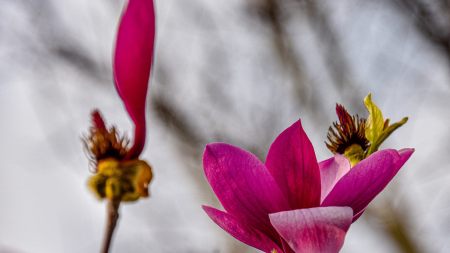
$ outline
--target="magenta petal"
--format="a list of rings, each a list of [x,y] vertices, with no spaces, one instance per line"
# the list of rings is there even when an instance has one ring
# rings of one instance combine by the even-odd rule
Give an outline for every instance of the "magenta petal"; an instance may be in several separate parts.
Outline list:
[[[412,154],[414,151],[414,149],[403,149],[399,151],[400,157],[396,164],[396,167],[400,169],[409,158]],[[363,214],[365,210],[365,208],[364,208],[354,215],[353,219],[353,223],[354,222],[360,218]]]
[[[338,154],[333,157],[329,159],[323,161],[319,163],[320,174],[321,180],[321,202],[325,198],[334,186],[341,178],[343,176],[350,170],[351,166],[349,161],[343,156]]]
[[[335,186],[323,201],[322,206],[348,206],[352,207],[355,214],[359,214],[387,185],[393,178],[399,170],[412,154],[414,150],[412,149],[406,149],[399,152],[395,150],[390,149],[376,152],[359,163],[338,181]]]
[[[364,210],[359,211],[359,213],[354,214],[353,218],[353,222],[354,222],[360,218],[362,216],[366,209],[362,209]]]
[[[259,161],[257,157],[248,152],[228,144],[221,143],[207,144],[203,157],[203,165],[207,179],[216,195],[227,212],[239,221],[250,225],[263,232],[271,234],[275,237],[276,233],[271,226],[268,216],[269,213],[277,212],[289,209],[287,201],[282,194],[272,177],[263,163]]]
[[[398,170],[405,164],[414,152],[415,150],[412,148],[406,148],[398,151],[399,155],[400,155],[400,159],[397,161],[396,166],[397,168],[398,166]]]
[[[270,172],[273,176],[283,193],[287,196],[292,209],[296,209],[317,206],[320,204],[320,174],[314,150],[312,145],[302,127],[300,120],[299,120],[280,134],[272,144],[268,153],[266,161],[266,165]]]
[[[351,207],[319,207],[317,208],[300,209],[270,214],[269,216],[272,224],[281,236],[286,240],[289,245],[295,252],[310,253],[332,253],[339,252],[343,245],[346,233],[352,221],[353,213]]]
[[[281,237],[280,238],[281,242],[282,240],[283,253],[295,253],[295,251],[293,251],[287,242]]]
[[[144,146],[146,129],[145,124],[145,107],[148,84],[153,54],[153,50],[155,33],[155,18],[153,0],[129,0],[128,5],[122,17],[118,31],[115,54],[114,65],[115,84],[118,92],[125,105],[128,112],[135,125],[135,134],[134,143],[128,156],[132,158],[136,157],[141,153]]]
[[[204,210],[213,221],[219,226],[235,238],[240,241],[246,244],[256,248],[265,252],[270,252],[274,249],[281,253],[282,252],[277,244],[264,234],[258,230],[236,220],[234,217],[227,213],[208,206],[203,206]]]

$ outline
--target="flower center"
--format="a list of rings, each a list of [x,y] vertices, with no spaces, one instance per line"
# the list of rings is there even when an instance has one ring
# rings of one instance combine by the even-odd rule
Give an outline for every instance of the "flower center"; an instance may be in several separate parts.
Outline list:
[[[393,124],[390,124],[390,120],[384,118],[382,112],[372,100],[371,93],[364,98],[364,103],[369,114],[367,119],[361,118],[357,115],[351,116],[343,106],[338,104],[336,106],[336,111],[339,121],[332,124],[328,131],[326,145],[331,152],[335,154],[342,154],[349,159],[352,166],[378,150],[383,142],[397,129],[406,123],[408,119],[407,117]]]
[[[121,162],[111,158],[104,160],[100,161],[97,167],[97,173],[90,178],[88,182],[89,188],[101,199],[106,198],[110,200],[134,201],[142,197],[149,197],[148,186],[153,176],[151,168],[145,161],[139,160],[133,160]]]
[[[342,105],[336,104],[336,112],[338,116],[339,122],[333,122],[332,126],[329,128],[327,136],[328,142],[325,144],[332,153],[336,154],[354,153],[362,151],[363,152],[367,150],[370,144],[368,140],[365,135],[365,129],[366,119],[361,118],[357,115],[351,116],[347,111]]]
[[[95,110],[92,115],[93,126],[90,128],[89,135],[83,138],[83,141],[89,157],[95,168],[96,168],[99,162],[104,159],[113,158],[120,161],[124,159],[127,154],[129,150],[129,139],[124,136],[120,136],[115,127],[111,127],[110,129],[107,129],[103,120],[99,112]]]
[[[129,151],[129,140],[125,137],[119,135],[114,127],[107,129],[103,120],[99,112],[95,110],[92,115],[93,123],[88,136],[84,138],[84,144],[90,158],[92,164],[95,169],[95,174],[90,177],[88,181],[89,188],[101,199],[106,198],[113,201],[134,201],[142,197],[148,197],[148,186],[153,176],[151,168],[145,161],[136,159],[129,160],[125,158]]]

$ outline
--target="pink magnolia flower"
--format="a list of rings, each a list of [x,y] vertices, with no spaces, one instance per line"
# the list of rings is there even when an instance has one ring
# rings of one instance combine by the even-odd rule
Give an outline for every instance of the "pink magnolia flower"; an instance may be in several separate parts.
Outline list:
[[[278,136],[271,146],[264,164],[254,155],[237,147],[223,143],[208,144],[204,152],[203,163],[206,178],[220,201],[225,211],[206,206],[202,207],[212,220],[231,235],[242,242],[265,252],[303,252],[338,252],[342,247],[346,233],[352,223],[362,214],[369,203],[382,191],[412,154],[414,149],[395,150],[391,149],[378,151],[351,168],[349,161],[339,154],[318,164],[312,144],[302,128],[301,122],[297,121]]]

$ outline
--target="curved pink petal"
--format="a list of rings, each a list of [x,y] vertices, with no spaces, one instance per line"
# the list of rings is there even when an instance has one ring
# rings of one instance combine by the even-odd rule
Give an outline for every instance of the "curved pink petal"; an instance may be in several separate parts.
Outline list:
[[[289,245],[295,252],[310,253],[334,253],[339,252],[343,245],[346,233],[348,230],[352,221],[353,213],[351,207],[320,207],[316,208],[300,209],[282,212],[269,215],[271,222],[280,235],[287,241]]]
[[[240,241],[248,245],[256,248],[265,252],[270,252],[274,249],[281,253],[280,247],[262,232],[236,220],[234,217],[227,213],[208,206],[203,206],[204,210],[211,219],[219,226],[235,238]]]
[[[341,178],[343,176],[350,170],[351,166],[349,161],[343,156],[338,154],[333,157],[323,161],[319,163],[320,174],[321,180],[321,200],[322,202],[334,186]]]
[[[259,161],[257,157],[248,152],[228,144],[221,143],[207,144],[203,157],[203,164],[206,177],[225,210],[239,221],[244,222],[267,234],[271,234],[275,240],[276,233],[270,224],[268,214],[290,209],[288,204],[272,177],[263,163]]]
[[[295,253],[295,251],[293,251],[286,241],[281,237],[280,238],[282,242],[283,249],[283,253]]]
[[[363,213],[360,213],[388,184],[393,178],[406,161],[407,161],[414,151],[413,149],[404,149],[399,152],[395,150],[389,149],[376,152],[359,163],[338,181],[335,186],[323,201],[322,206],[348,206],[352,207],[355,214],[359,214],[357,218]]]
[[[412,149],[403,149],[399,151],[400,157],[401,158],[397,161],[396,166],[400,169],[409,158],[414,150]],[[353,223],[354,222],[360,218],[363,214],[365,210],[365,208],[363,209],[354,215],[353,219]]]
[[[116,88],[129,114],[135,125],[135,130],[134,143],[127,158],[135,158],[141,153],[144,146],[146,133],[145,112],[146,97],[151,66],[153,54],[155,31],[155,18],[153,0],[129,0],[128,5],[123,15],[119,26],[116,45],[114,63],[114,72]]]
[[[272,175],[276,181],[283,193],[287,196],[292,209],[306,208],[320,205],[320,174],[314,150],[312,145],[302,127],[300,119],[281,133],[272,144],[268,153],[266,161],[266,165]]]
[[[354,222],[360,218],[362,216],[366,209],[365,208],[363,209],[357,213],[355,214],[354,214],[353,218],[353,222]]]
[[[398,170],[405,164],[414,152],[415,150],[412,148],[405,148],[398,151],[400,158],[397,162],[396,165],[397,168],[398,166]]]

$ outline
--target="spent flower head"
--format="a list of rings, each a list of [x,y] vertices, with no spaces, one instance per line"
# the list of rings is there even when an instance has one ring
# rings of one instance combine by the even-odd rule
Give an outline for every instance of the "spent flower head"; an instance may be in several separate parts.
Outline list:
[[[88,135],[84,139],[84,143],[95,172],[88,180],[88,186],[98,198],[108,200],[106,233],[101,252],[106,253],[108,252],[119,214],[119,206],[122,201],[135,201],[142,197],[148,197],[148,186],[153,176],[151,168],[145,161],[138,159],[145,145],[146,135],[146,99],[152,61],[155,32],[155,17],[153,0],[129,0],[126,8],[122,16],[118,30],[114,59],[114,77],[116,90],[124,104],[128,114],[134,124],[134,137],[131,142],[126,136],[120,135],[115,127],[107,127],[99,111],[95,109],[92,115],[92,125]]]
[[[148,186],[153,176],[151,167],[145,161],[138,159],[145,145],[146,133],[145,106],[146,102],[148,85],[153,56],[153,48],[155,36],[155,17],[153,0],[129,0],[122,16],[117,35],[116,48],[114,54],[114,83],[117,91],[124,104],[129,116],[134,124],[134,137],[131,141],[124,135],[120,135],[115,127],[107,127],[98,109],[92,112],[92,124],[88,135],[83,139],[91,164],[94,168],[94,174],[88,179],[88,186],[99,199],[107,199],[107,223],[101,253],[108,253],[119,215],[119,206],[122,201],[135,201],[142,197],[148,197]]]
[[[95,172],[88,182],[89,187],[97,197],[117,201],[134,201],[140,198],[148,196],[148,185],[152,178],[152,169],[145,161],[139,159],[146,140],[146,121],[145,113],[147,92],[153,54],[155,27],[154,7],[152,0],[129,0],[119,25],[114,58],[114,77],[116,90],[121,98],[130,117],[134,124],[134,137],[131,141],[128,137],[119,134],[115,127],[107,127],[99,111],[95,110],[92,114],[92,124],[88,136],[83,139]]]
[[[127,154],[130,152],[129,141],[126,136],[121,136],[114,127],[107,128],[102,117],[98,111],[94,111],[92,115],[93,120],[93,125],[88,136],[83,139],[90,158],[92,166],[94,167],[95,174],[89,178],[88,185],[97,197],[101,199],[106,198],[110,200],[131,201],[137,200],[141,197],[149,197],[148,186],[152,178],[152,171],[150,166],[143,160],[127,158]]]

